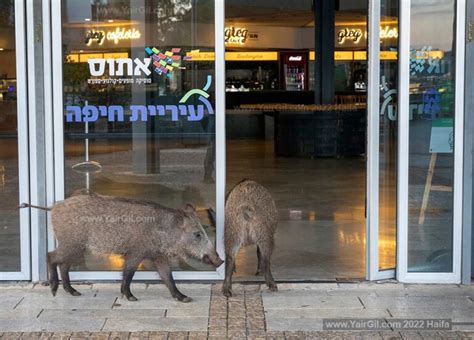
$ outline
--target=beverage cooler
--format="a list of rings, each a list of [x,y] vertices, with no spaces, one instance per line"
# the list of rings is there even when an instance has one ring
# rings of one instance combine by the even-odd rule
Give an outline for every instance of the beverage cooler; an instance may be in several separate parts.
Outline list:
[[[287,91],[303,91],[308,90],[308,52],[280,52],[280,59],[282,63],[282,75],[283,89]]]

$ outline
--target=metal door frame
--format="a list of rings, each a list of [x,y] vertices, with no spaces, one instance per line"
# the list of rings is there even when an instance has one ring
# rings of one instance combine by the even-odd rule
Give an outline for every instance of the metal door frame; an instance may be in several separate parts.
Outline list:
[[[380,54],[380,27],[381,5],[379,0],[369,0],[368,17],[368,78],[367,101],[367,125],[368,129],[367,138],[367,186],[366,190],[367,200],[366,241],[366,280],[379,280],[395,278],[395,269],[380,270],[379,265],[379,193],[380,187],[379,183],[380,167],[379,159],[380,149]]]
[[[455,137],[454,154],[453,214],[453,272],[408,272],[408,205],[409,177],[409,96],[410,74],[410,44],[411,0],[400,0],[399,68],[399,145],[397,215],[398,219],[397,242],[397,278],[400,282],[433,283],[461,283],[461,259],[463,187],[463,150],[464,84],[465,19],[466,0],[456,0],[455,17],[456,24],[455,35],[456,42],[455,61],[455,105],[454,128]]]
[[[19,192],[18,203],[29,202],[29,159],[28,155],[29,151],[28,140],[28,115],[27,78],[27,55],[25,52],[27,47],[26,32],[26,19],[25,2],[22,0],[15,0],[14,6],[15,16],[15,35],[17,86],[17,122],[18,144],[18,164]],[[31,254],[30,231],[30,220],[29,209],[21,209],[19,213],[20,245],[20,270],[11,272],[0,272],[0,280],[31,280]]]

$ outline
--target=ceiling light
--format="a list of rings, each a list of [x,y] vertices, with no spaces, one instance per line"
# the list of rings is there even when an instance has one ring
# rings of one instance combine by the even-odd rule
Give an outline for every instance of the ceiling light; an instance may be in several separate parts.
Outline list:
[[[84,21],[89,22],[92,20],[89,18],[85,18]]]
[[[113,23],[115,21],[111,19],[108,20],[109,23]]]
[[[0,48],[0,51],[4,51],[4,48]]]

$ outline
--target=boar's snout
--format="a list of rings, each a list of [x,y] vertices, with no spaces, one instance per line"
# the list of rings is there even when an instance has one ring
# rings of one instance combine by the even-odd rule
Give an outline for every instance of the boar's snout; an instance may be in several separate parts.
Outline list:
[[[214,252],[215,253],[209,254],[211,255],[205,254],[202,259],[202,260],[205,264],[209,264],[214,266],[217,268],[225,262]]]

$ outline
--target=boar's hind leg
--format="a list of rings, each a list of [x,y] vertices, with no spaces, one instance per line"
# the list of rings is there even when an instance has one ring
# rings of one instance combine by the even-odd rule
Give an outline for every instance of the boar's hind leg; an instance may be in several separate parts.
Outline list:
[[[265,279],[267,285],[271,291],[277,291],[277,286],[272,275],[270,267],[270,261],[273,250],[274,243],[273,236],[272,238],[259,243],[258,246],[260,249],[261,254],[261,258],[259,262],[261,263],[261,272],[263,272]]]
[[[125,265],[123,271],[123,275],[121,289],[121,294],[126,297],[128,301],[137,301],[137,298],[131,293],[130,286],[131,282],[136,271],[141,261],[133,260],[126,258],[125,261]]]
[[[155,265],[160,276],[163,281],[168,288],[173,298],[177,299],[178,301],[185,302],[189,302],[193,300],[186,296],[179,291],[176,286],[175,282],[173,278],[171,269],[167,260],[162,258],[154,260]]]
[[[257,244],[257,261],[258,259],[257,266],[257,270],[255,274],[256,276],[260,275],[261,271],[261,252],[259,247]]]
[[[231,250],[226,250],[225,276],[224,282],[222,287],[222,291],[223,295],[227,297],[231,297],[232,295],[232,276],[235,270],[235,261],[239,248],[238,246],[234,246]]]
[[[60,266],[61,277],[64,290],[74,296],[80,296],[81,294],[71,286],[70,281],[69,273],[70,267],[71,265],[67,263],[61,263]]]
[[[59,280],[57,268],[58,263],[56,261],[56,251],[52,251],[48,253],[47,259],[49,275],[49,282],[52,294],[55,296],[58,288],[59,286]]]

